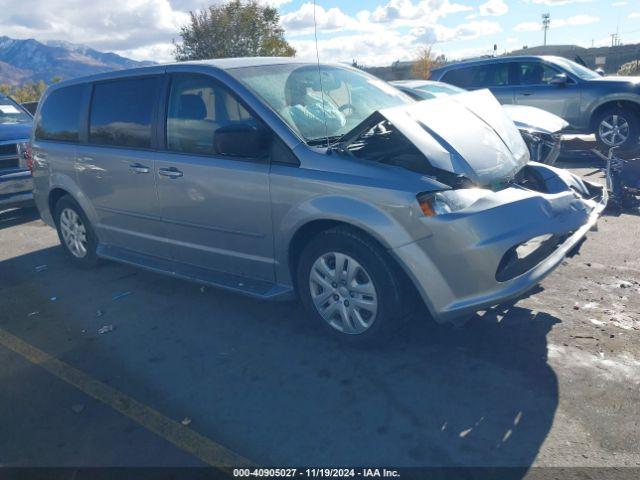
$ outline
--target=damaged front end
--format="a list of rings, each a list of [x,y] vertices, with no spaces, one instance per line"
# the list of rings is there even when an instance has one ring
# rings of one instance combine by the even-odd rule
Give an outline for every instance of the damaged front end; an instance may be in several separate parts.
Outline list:
[[[504,110],[519,130],[528,148],[531,160],[550,165],[554,165],[561,151],[562,145],[562,132],[569,126],[568,122],[553,114],[537,108],[527,106],[515,105],[503,105]]]
[[[528,151],[518,131],[494,98],[481,92],[471,92],[451,97],[378,111],[342,139],[338,148],[355,157],[403,168],[434,179],[450,188],[421,192],[416,195],[416,218],[419,224],[410,226],[418,240],[391,250],[413,280],[435,319],[439,321],[456,321],[475,312],[519,296],[534,286],[580,244],[587,231],[594,227],[607,202],[606,191],[601,186],[584,181],[570,172],[530,160]]]

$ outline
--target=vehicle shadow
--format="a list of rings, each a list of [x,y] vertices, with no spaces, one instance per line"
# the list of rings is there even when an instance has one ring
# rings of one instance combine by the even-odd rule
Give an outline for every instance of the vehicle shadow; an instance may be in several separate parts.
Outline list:
[[[0,262],[0,269],[10,273],[0,279],[1,300],[8,307],[0,316],[0,327],[174,419],[193,418],[193,429],[260,465],[329,466],[451,467],[455,466],[520,467],[515,477],[520,478],[534,461],[551,428],[558,403],[557,377],[547,362],[547,334],[560,320],[552,315],[511,305],[493,308],[461,328],[434,325],[423,318],[410,324],[385,346],[367,350],[351,348],[324,335],[305,315],[297,303],[270,303],[253,300],[128,267],[109,263],[92,270],[78,270],[68,265],[57,248],[51,248]],[[28,273],[31,265],[44,259],[50,267],[42,273]],[[114,324],[114,331],[99,336],[96,329],[105,324]],[[38,434],[21,437],[38,446]],[[4,302],[8,298],[21,298],[21,302]],[[120,298],[118,292],[131,292]]]
[[[34,207],[26,207],[24,208],[13,208],[4,210],[0,209],[0,229],[8,228],[26,223],[39,219],[40,217],[38,210]]]

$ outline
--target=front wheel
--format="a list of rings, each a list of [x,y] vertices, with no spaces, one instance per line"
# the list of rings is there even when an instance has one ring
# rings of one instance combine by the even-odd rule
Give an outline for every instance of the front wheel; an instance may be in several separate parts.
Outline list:
[[[358,344],[372,344],[387,340],[404,322],[408,308],[408,297],[402,289],[403,274],[382,249],[373,241],[359,232],[344,227],[323,231],[304,248],[298,263],[297,276],[297,288],[303,304],[311,316],[331,334],[345,341]]]
[[[601,148],[607,151],[613,147],[617,147],[621,152],[632,153],[640,150],[639,139],[640,141],[640,117],[631,110],[618,107],[614,107],[599,114],[595,120],[595,131],[596,139]]]

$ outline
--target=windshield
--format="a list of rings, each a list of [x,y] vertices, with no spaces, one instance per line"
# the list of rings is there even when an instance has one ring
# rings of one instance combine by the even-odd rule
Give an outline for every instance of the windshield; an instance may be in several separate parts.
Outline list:
[[[594,79],[598,79],[602,77],[594,71],[575,62],[564,58],[558,57],[554,57],[552,61],[556,64],[560,66],[582,79],[587,80]]]
[[[309,143],[321,143],[325,138],[336,139],[350,131],[377,110],[413,102],[410,98],[385,82],[363,72],[343,67],[321,65],[319,74],[317,64],[294,64],[292,65],[271,65],[231,69],[230,73],[249,88],[280,116],[289,126]]]
[[[0,124],[6,124],[23,123],[31,121],[31,117],[17,104],[7,97],[3,96],[0,96]]]
[[[434,96],[451,95],[465,92],[465,90],[461,88],[445,84],[425,84],[414,87],[418,90],[428,92],[434,95]]]

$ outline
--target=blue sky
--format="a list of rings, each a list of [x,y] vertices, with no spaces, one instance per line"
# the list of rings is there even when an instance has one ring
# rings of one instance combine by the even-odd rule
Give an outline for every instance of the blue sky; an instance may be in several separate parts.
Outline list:
[[[341,0],[317,0],[316,17],[318,28],[318,45],[321,58],[327,61],[356,61],[365,65],[387,65],[396,60],[412,60],[421,46],[432,43],[434,51],[455,59],[490,53],[495,42],[500,52],[543,43],[539,16],[546,12],[551,13],[551,27],[548,38],[550,44],[607,45],[611,42],[610,34],[619,30],[622,43],[640,42],[640,0]],[[102,51],[112,51],[131,58],[161,62],[173,60],[173,40],[178,38],[179,27],[188,21],[188,11],[225,0],[86,0],[3,0],[0,15],[0,34],[16,38],[34,38],[41,41],[60,40],[87,45]],[[308,0],[257,0],[279,8],[288,40],[297,48],[299,58],[315,59],[316,53],[313,32],[313,3]]]

